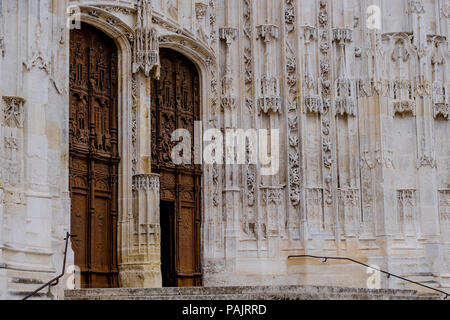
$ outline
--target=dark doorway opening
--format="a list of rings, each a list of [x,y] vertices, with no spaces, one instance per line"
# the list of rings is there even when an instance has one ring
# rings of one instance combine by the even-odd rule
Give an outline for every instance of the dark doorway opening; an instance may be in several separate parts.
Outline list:
[[[172,287],[176,286],[175,261],[175,253],[174,255],[175,247],[175,232],[174,228],[175,224],[175,205],[173,202],[163,201],[162,200],[160,208],[161,241],[161,266],[163,287]]]

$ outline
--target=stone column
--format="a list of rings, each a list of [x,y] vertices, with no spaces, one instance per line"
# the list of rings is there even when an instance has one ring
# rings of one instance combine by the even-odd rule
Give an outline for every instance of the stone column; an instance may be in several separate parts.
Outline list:
[[[238,7],[234,1],[228,0],[224,2],[224,20],[225,26],[219,29],[219,34],[220,38],[224,44],[223,49],[225,68],[223,72],[222,85],[222,94],[221,105],[223,113],[223,130],[233,129],[237,127],[238,109],[238,98],[235,92],[235,79],[239,78],[236,71],[238,69],[237,62],[233,53],[238,47],[238,32],[236,18],[238,16],[236,10]],[[224,203],[223,210],[225,226],[225,252],[226,267],[228,272],[234,271],[236,263],[236,259],[238,244],[238,220],[240,197],[240,190],[238,179],[238,172],[233,160],[234,158],[233,150],[226,150],[226,162],[224,165],[224,182],[223,197]],[[227,135],[226,139],[230,138]]]
[[[122,248],[122,262],[119,266],[119,270],[120,286],[126,288],[137,288],[162,287],[161,264],[160,241],[160,179],[159,175],[153,174],[141,174],[133,176],[133,212],[129,220],[129,234],[124,233],[123,235],[128,237],[128,248]]]
[[[151,77],[159,78],[159,46],[157,32],[153,27],[151,19],[152,15],[152,6],[150,0],[138,0],[133,48],[131,129],[132,135],[131,143],[133,180],[132,187],[132,212],[125,214],[120,223],[120,249],[119,278],[120,286],[126,288],[162,287],[160,241],[160,180],[159,175],[151,174],[151,102]]]

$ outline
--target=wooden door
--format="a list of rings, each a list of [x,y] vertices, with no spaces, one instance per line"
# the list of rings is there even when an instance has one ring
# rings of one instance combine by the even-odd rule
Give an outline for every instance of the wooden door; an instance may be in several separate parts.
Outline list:
[[[117,49],[113,41],[95,28],[83,24],[81,30],[71,30],[70,49],[70,114],[69,118],[70,156],[69,165],[71,204],[71,233],[77,236],[71,240],[75,255],[75,264],[81,268],[82,286],[86,288],[95,288],[116,287],[118,279],[116,238],[117,232],[118,184],[117,179],[119,159],[118,149],[117,92]]]
[[[162,235],[169,244],[163,246],[163,250],[170,250],[170,254],[162,252],[164,271],[164,284],[168,286],[200,286],[202,282],[200,242],[201,210],[201,165],[195,165],[192,158],[192,164],[178,166],[173,163],[171,157],[172,149],[176,143],[171,142],[172,132],[177,129],[187,129],[191,134],[191,140],[194,141],[194,122],[200,120],[199,85],[199,76],[195,65],[182,55],[174,51],[166,49],[161,49],[161,75],[160,80],[152,80],[152,161],[153,171],[161,174],[161,221],[168,221],[173,225],[163,225]],[[172,209],[174,218],[170,219],[164,215],[172,214]]]

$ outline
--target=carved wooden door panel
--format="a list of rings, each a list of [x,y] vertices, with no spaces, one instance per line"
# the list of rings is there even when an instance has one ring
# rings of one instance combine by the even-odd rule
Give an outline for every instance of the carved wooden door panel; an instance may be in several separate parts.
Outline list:
[[[162,208],[167,207],[167,203],[172,203],[175,219],[170,220],[162,215],[170,214],[171,210],[161,210],[161,221],[173,221],[173,225],[161,231],[163,235],[171,230],[172,238],[167,248],[174,248],[172,256],[168,256],[164,251],[162,256],[172,261],[163,261],[163,265],[173,266],[171,273],[163,282],[169,286],[200,286],[202,282],[200,243],[201,209],[201,165],[195,165],[193,159],[194,152],[192,147],[192,164],[175,165],[170,157],[175,143],[171,141],[172,132],[177,129],[187,129],[191,134],[191,140],[194,141],[194,122],[200,120],[199,83],[199,76],[195,65],[182,55],[174,51],[166,49],[161,49],[161,75],[160,80],[153,80],[152,87],[152,161],[153,171],[161,174],[161,199],[165,204]]]
[[[70,48],[70,109],[69,124],[70,146],[69,180],[71,197],[71,233],[77,236],[71,240],[75,255],[75,264],[81,268],[82,287],[93,288],[116,287],[118,276],[116,249],[118,194],[117,174],[120,159],[118,152],[117,89],[117,49],[113,41],[95,28],[83,24],[81,29],[71,31]]]

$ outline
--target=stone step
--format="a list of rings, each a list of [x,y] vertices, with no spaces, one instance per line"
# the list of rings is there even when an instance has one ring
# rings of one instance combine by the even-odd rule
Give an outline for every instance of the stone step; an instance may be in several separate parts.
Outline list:
[[[308,286],[262,286],[260,287],[206,287],[184,288],[159,288],[137,289],[86,289],[65,291],[65,300],[323,300],[327,299],[342,300],[405,300],[428,299],[435,299],[435,296],[419,297],[416,290],[372,290],[361,288],[326,287]]]
[[[281,294],[259,294],[247,295],[243,294],[229,295],[220,295],[214,296],[208,295],[196,296],[198,295],[186,296],[176,296],[172,295],[166,296],[134,296],[108,297],[80,298],[69,298],[66,300],[86,300],[95,301],[106,300],[110,301],[125,300],[129,301],[133,300],[158,301],[253,301],[272,301],[281,300],[285,301],[314,300],[438,300],[437,297],[402,296],[376,295],[338,295],[334,294],[325,296],[321,295],[308,295],[300,294],[288,295]]]

